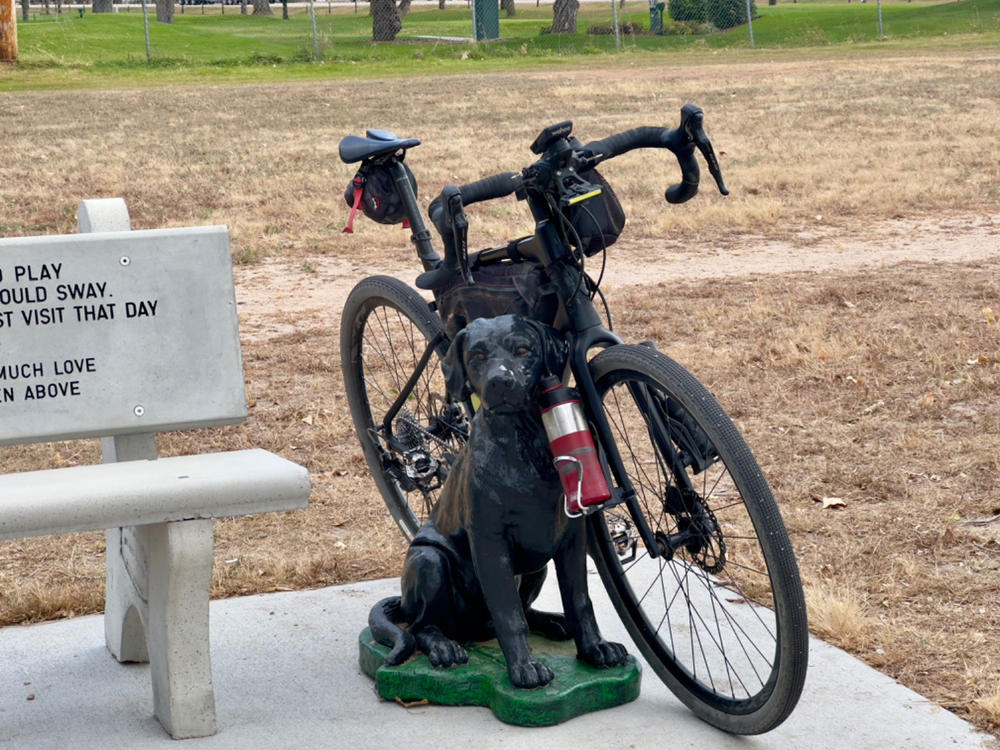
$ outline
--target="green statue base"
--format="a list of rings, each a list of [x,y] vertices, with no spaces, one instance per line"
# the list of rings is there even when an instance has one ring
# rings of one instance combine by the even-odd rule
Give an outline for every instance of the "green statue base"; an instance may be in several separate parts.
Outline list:
[[[577,660],[573,641],[557,642],[533,635],[529,639],[533,652],[554,671],[555,679],[543,688],[528,690],[514,688],[508,677],[504,658],[496,640],[467,645],[469,660],[467,664],[446,669],[433,668],[425,655],[419,653],[403,664],[393,667],[383,664],[389,649],[373,640],[370,630],[366,627],[359,636],[360,666],[363,672],[375,680],[378,694],[384,699],[405,704],[424,702],[446,705],[473,705],[490,707],[498,718],[507,723],[522,726],[547,726],[560,723],[585,713],[621,705],[637,698],[639,694],[641,671],[637,661],[631,655],[623,666],[607,669],[597,669]]]

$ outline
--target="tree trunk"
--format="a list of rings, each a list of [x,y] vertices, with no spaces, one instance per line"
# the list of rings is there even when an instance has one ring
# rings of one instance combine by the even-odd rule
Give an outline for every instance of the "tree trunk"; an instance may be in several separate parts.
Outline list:
[[[22,10],[22,18],[24,22],[29,22],[29,15],[30,11],[29,6],[29,0],[21,0]]]
[[[156,0],[156,18],[158,22],[170,24],[173,22],[174,14],[174,0]]]
[[[0,0],[0,62],[16,62],[18,58],[18,48],[17,23],[14,0]]]
[[[446,6],[446,0],[438,0],[438,6],[439,10],[445,10]]]
[[[516,14],[515,0],[500,0],[500,5],[501,9],[505,12],[506,17],[510,18],[515,16]]]
[[[240,0],[241,11],[240,11],[242,15],[247,15],[247,4],[248,6],[247,0]]]
[[[397,8],[397,12],[401,20],[405,18],[409,12],[411,4],[411,0],[400,0]]]
[[[92,7],[92,12],[97,13],[113,13],[113,5],[112,0],[93,0]]]
[[[579,8],[579,0],[555,0],[553,7],[553,23],[551,31],[554,34],[566,33],[573,34],[577,33],[577,15]]]
[[[402,23],[394,0],[371,0],[371,9],[373,25],[373,41],[393,41],[401,29]]]
[[[253,8],[253,15],[273,15],[269,0],[252,0]]]
[[[50,14],[49,0],[43,0],[44,10],[44,14],[46,15],[50,15],[51,13]]]
[[[61,15],[62,9],[62,0],[56,0],[56,9],[57,15]]]
[[[289,20],[288,9],[288,4],[287,0],[281,0],[282,6],[282,16],[283,20]]]

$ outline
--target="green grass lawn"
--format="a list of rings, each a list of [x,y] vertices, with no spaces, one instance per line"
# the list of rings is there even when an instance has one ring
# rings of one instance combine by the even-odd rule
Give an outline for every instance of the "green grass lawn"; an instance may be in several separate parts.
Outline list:
[[[141,12],[137,8],[112,14],[37,15],[19,25],[20,64],[0,68],[0,90],[134,83],[178,83],[177,70],[188,80],[268,80],[408,72],[446,72],[487,67],[536,66],[555,59],[576,60],[617,50],[614,36],[585,33],[593,24],[610,25],[613,16],[607,3],[588,3],[581,5],[577,35],[553,35],[545,33],[551,22],[551,6],[519,5],[516,18],[501,17],[501,41],[473,44],[442,41],[443,37],[469,37],[472,13],[461,2],[441,12],[433,3],[414,5],[395,44],[371,42],[371,20],[363,3],[357,13],[351,8],[316,4],[319,64],[315,61],[310,15],[296,7],[289,20],[282,20],[278,3],[273,17],[240,16],[237,6],[228,6],[224,15],[217,4],[204,14],[200,6],[188,6],[181,15],[179,4],[172,26],[150,19],[152,63],[147,62]],[[1000,42],[1000,0],[963,0],[945,3],[895,2],[882,5],[885,39],[877,38],[876,2],[808,2],[760,5],[753,26],[756,48],[795,48],[845,44],[902,44],[947,38],[978,44]],[[706,34],[625,36],[622,52],[692,51],[750,47],[747,27]],[[633,0],[621,12],[621,19],[649,28],[647,4]]]

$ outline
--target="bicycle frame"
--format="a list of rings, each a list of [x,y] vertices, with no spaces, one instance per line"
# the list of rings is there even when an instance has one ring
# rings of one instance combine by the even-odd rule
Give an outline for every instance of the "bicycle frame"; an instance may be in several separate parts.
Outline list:
[[[581,393],[585,412],[597,435],[597,439],[614,480],[612,505],[624,503],[650,556],[658,557],[660,548],[638,504],[637,495],[625,468],[589,366],[588,354],[591,350],[623,343],[621,339],[605,327],[582,280],[583,271],[569,261],[571,253],[555,228],[548,206],[540,194],[528,191],[526,198],[536,223],[535,236],[518,248],[521,255],[535,258],[543,265],[551,282],[555,284],[567,319],[564,331],[570,347],[569,363],[577,388]]]
[[[582,281],[582,271],[570,262],[571,252],[553,225],[553,218],[542,194],[528,190],[526,199],[535,221],[535,235],[518,244],[518,253],[524,257],[534,259],[544,267],[551,283],[556,286],[566,319],[563,329],[570,346],[569,363],[589,421],[593,425],[606,462],[614,479],[612,505],[625,504],[649,556],[654,557],[661,555],[661,548],[638,504],[637,495],[625,468],[588,363],[589,350],[624,343],[621,339],[605,327]],[[398,191],[406,209],[411,229],[411,239],[425,270],[432,270],[441,260],[434,248],[406,174],[400,162],[394,161],[391,166]],[[386,435],[391,434],[391,424],[429,360],[433,351],[441,342],[436,340],[429,343],[415,371],[382,422]],[[669,441],[662,440],[663,430],[656,430],[658,443],[669,446]],[[638,400],[645,400],[645,394],[634,394]],[[646,413],[651,413],[647,403]]]

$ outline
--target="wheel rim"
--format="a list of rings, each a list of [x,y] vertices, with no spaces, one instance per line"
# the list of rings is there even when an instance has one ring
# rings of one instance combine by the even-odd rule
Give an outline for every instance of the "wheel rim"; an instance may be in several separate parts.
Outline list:
[[[690,539],[691,543],[678,546],[671,560],[650,557],[637,536],[625,507],[606,510],[600,530],[606,541],[616,540],[620,554],[605,560],[619,599],[635,629],[633,635],[654,669],[664,669],[699,701],[730,714],[749,713],[759,708],[773,692],[780,655],[780,634],[768,566],[740,488],[722,455],[696,475],[689,467],[682,472],[696,492],[684,502],[678,499],[678,469],[671,469],[651,438],[651,431],[632,395],[635,382],[641,382],[662,406],[667,395],[639,375],[619,373],[614,382],[604,383],[604,403],[617,443],[647,522],[660,541]],[[666,420],[662,420],[675,445],[683,444]],[[627,560],[634,549],[635,560]]]
[[[433,354],[402,408],[392,423],[393,441],[383,428],[384,418],[413,373],[427,346],[428,338],[416,322],[395,306],[380,300],[368,306],[359,313],[356,359],[363,400],[367,407],[366,425],[358,430],[373,472],[381,476],[387,488],[397,500],[396,518],[402,530],[410,538],[428,517],[459,444],[455,431],[447,426],[461,428],[463,416],[447,403],[444,379],[441,371],[439,351]]]

